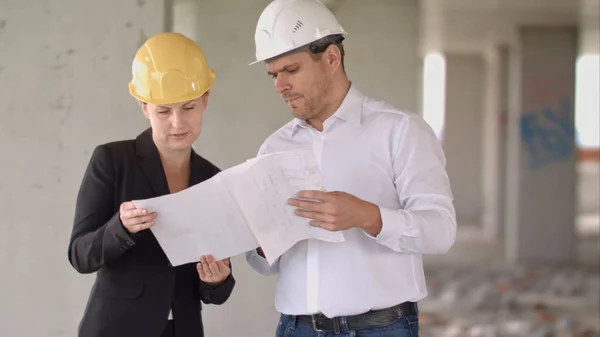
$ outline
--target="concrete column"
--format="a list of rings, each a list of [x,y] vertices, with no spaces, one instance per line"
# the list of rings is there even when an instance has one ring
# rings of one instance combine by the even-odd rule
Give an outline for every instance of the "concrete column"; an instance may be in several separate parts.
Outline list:
[[[508,106],[508,46],[502,45],[491,49],[486,53],[485,86],[485,105],[483,125],[482,168],[483,188],[482,192],[484,205],[483,223],[484,235],[485,239],[497,239],[503,237],[506,185],[506,166]]]
[[[508,153],[506,213],[506,252],[508,260],[515,263],[569,263],[574,257],[576,202],[575,194],[576,163],[574,121],[574,100],[575,66],[577,54],[577,29],[573,27],[523,27],[518,30],[518,40],[511,58],[510,90],[510,119]]]
[[[418,112],[420,96],[420,77],[422,73],[422,64],[420,60],[419,23],[419,0],[398,0],[394,1],[380,0],[363,1],[359,0],[335,0],[335,5],[332,9],[348,33],[346,64],[349,77],[367,94],[387,101],[402,109],[413,112]]]
[[[506,45],[500,47],[498,51],[499,85],[498,89],[499,95],[498,105],[500,114],[498,122],[499,126],[499,140],[497,144],[497,172],[496,170],[498,184],[497,187],[497,204],[498,210],[496,214],[497,221],[494,233],[494,237],[499,238],[504,238],[506,230],[506,202],[508,157],[508,143],[509,113],[509,78],[510,70],[509,66],[510,60],[510,47]]]
[[[499,104],[500,96],[500,70],[498,50],[493,48],[485,51],[485,81],[484,85],[485,97],[485,101],[483,113],[482,137],[482,162],[481,166],[482,182],[483,209],[482,224],[486,239],[496,237],[498,226],[499,200],[498,195],[499,183],[498,174],[500,158],[498,148],[500,141],[500,120],[501,112]]]
[[[165,0],[120,1],[19,0],[0,2],[0,99],[3,107],[0,111],[0,153],[2,157],[0,168],[0,269],[2,273],[0,284],[0,335],[15,337],[44,336],[75,336],[91,286],[93,275],[78,275],[67,262],[67,247],[72,225],[76,194],[92,150],[97,145],[104,142],[133,137],[145,128],[147,123],[135,101],[128,94],[127,84],[131,77],[131,62],[136,51],[145,38],[165,30]]]
[[[447,159],[447,169],[450,179],[455,199],[455,206],[459,225],[472,225],[481,226],[483,204],[482,199],[482,176],[481,172],[482,154],[482,133],[484,102],[484,60],[480,54],[446,54],[446,96],[445,123],[443,135],[443,144]]]
[[[173,2],[172,11],[173,15],[172,20],[172,30],[182,34],[190,38],[198,43],[202,37],[198,35],[199,31],[197,25],[197,21],[196,15],[200,8],[200,4],[198,1],[190,0],[178,0]]]

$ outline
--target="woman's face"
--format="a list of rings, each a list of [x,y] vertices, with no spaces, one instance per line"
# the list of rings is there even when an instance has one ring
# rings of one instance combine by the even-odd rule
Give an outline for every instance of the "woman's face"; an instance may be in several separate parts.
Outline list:
[[[144,114],[150,121],[153,132],[153,138],[158,148],[168,151],[176,151],[189,149],[200,135],[202,127],[203,114],[207,106],[209,93],[208,92],[195,100],[185,102],[162,105],[156,105],[144,103],[141,104]]]

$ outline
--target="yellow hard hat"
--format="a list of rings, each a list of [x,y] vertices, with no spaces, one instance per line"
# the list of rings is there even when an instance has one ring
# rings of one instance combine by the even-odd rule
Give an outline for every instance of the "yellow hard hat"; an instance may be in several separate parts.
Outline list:
[[[177,103],[195,99],[205,94],[215,81],[215,72],[209,68],[204,53],[196,43],[182,34],[169,32],[156,35],[148,39],[139,49],[134,59],[132,67],[132,80],[129,84],[129,90],[130,94],[141,101],[155,105]]]

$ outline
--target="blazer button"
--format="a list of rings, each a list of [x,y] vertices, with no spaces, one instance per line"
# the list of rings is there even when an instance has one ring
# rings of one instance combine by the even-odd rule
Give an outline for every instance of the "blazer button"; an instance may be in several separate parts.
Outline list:
[[[170,267],[172,267],[172,264],[169,262],[166,264]]]

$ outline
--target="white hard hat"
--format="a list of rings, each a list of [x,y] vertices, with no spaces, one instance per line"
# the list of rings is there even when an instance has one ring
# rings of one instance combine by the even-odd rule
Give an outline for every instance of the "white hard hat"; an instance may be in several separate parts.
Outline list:
[[[283,54],[331,35],[346,35],[345,31],[334,15],[324,4],[317,0],[273,0],[262,12],[257,23],[255,35],[256,59],[251,65]]]

